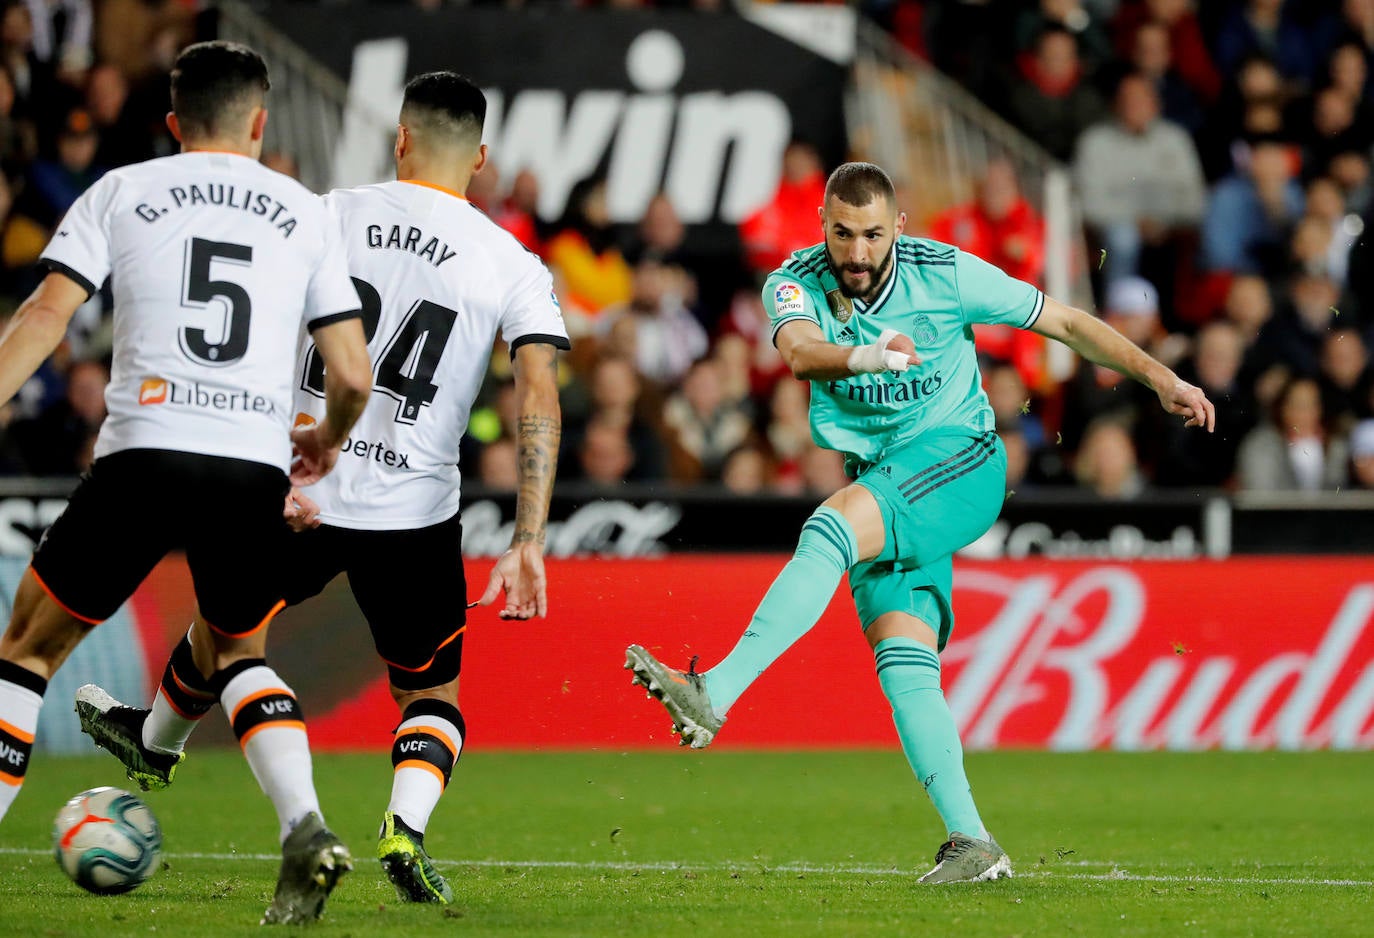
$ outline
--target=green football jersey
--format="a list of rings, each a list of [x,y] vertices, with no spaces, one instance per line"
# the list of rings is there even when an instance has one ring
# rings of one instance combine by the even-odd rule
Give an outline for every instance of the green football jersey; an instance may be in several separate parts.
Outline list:
[[[817,445],[847,454],[848,462],[875,463],[886,453],[925,433],[961,431],[977,434],[994,428],[994,417],[981,383],[971,325],[978,323],[1031,327],[1042,309],[1044,296],[1036,287],[1010,277],[991,264],[945,243],[904,236],[897,241],[890,275],[871,304],[856,299],[847,315],[836,281],[827,264],[824,243],[797,252],[767,279],[762,293],[775,336],[785,323],[805,319],[818,325],[827,341],[844,347],[874,343],[884,329],[893,329],[912,338],[921,362],[900,373],[861,374],[833,380],[811,382],[810,425]]]

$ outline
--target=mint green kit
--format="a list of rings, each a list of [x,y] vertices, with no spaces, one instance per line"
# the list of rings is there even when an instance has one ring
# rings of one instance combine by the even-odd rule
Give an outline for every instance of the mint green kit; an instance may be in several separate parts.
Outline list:
[[[916,616],[937,631],[942,649],[953,627],[950,597],[953,553],[984,534],[996,519],[1004,497],[1006,461],[978,369],[972,325],[980,323],[1029,328],[1039,316],[1045,297],[1035,286],[1014,279],[981,259],[940,242],[902,236],[896,242],[891,274],[872,303],[852,300],[852,312],[842,301],[822,243],[797,252],[766,280],[762,295],[775,335],[786,323],[803,319],[817,325],[828,342],[848,347],[874,343],[885,328],[912,337],[920,363],[901,373],[888,372],[811,382],[810,424],[817,445],[844,453],[848,472],[877,498],[887,530],[886,547],[877,559],[850,568],[850,583],[862,626],[866,629],[879,615],[896,610]]]

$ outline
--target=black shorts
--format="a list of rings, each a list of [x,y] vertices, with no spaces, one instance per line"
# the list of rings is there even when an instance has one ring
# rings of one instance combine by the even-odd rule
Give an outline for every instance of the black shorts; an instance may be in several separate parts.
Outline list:
[[[459,515],[425,528],[402,530],[358,530],[326,525],[290,536],[284,591],[289,606],[319,594],[337,574],[346,573],[354,597],[371,630],[376,650],[388,667],[391,683],[402,690],[421,690],[446,684],[459,676],[466,615],[466,586],[461,553],[462,529]]]
[[[245,635],[267,622],[284,604],[279,585],[282,546],[289,531],[281,515],[290,482],[280,469],[260,462],[163,450],[130,448],[98,459],[73,493],[66,508],[45,533],[32,558],[32,570],[47,593],[72,615],[93,624],[112,616],[167,553],[184,548],[201,613],[216,630],[233,635]]]

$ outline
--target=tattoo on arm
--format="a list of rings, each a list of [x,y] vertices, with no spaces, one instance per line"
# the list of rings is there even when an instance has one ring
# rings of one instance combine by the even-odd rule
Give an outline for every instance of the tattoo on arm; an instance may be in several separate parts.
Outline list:
[[[515,370],[521,407],[517,425],[518,488],[515,532],[511,544],[535,543],[542,546],[545,540],[548,512],[556,470],[561,431],[557,375],[558,367],[556,350],[550,344],[527,344],[516,351]]]

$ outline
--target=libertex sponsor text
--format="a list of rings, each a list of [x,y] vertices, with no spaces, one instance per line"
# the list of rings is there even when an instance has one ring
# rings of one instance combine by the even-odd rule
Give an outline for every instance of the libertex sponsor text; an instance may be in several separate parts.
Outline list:
[[[144,379],[139,388],[138,403],[144,406],[168,405],[229,412],[248,412],[270,414],[275,413],[275,406],[271,399],[244,389],[209,386],[196,382],[180,382],[157,377]]]

